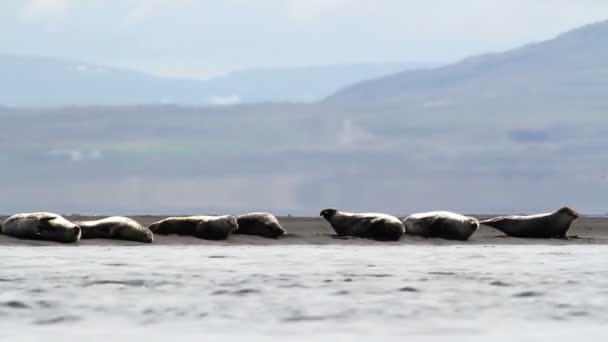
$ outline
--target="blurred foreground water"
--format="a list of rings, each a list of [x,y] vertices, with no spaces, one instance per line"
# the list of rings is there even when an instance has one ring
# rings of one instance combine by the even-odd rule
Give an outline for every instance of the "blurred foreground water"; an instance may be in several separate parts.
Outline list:
[[[608,335],[608,245],[548,246],[539,245],[507,246],[386,246],[144,246],[18,247],[4,246],[0,251],[0,341],[98,341],[110,339],[114,342],[144,338],[148,341],[163,341],[171,337],[184,341],[217,340],[237,341],[366,339],[431,341],[448,339],[452,341],[569,341],[573,339],[605,341]]]

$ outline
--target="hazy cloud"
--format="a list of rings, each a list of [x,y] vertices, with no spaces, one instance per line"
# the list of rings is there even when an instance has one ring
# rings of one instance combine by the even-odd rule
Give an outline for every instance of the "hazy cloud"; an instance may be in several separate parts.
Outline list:
[[[608,0],[541,0],[532,2],[527,0],[430,0],[423,2],[412,0],[260,0],[256,1],[236,0],[29,0],[3,0],[0,16],[0,38],[5,52],[50,56],[81,60],[92,63],[113,65],[160,73],[184,64],[191,70],[212,70],[222,72],[253,67],[282,67],[298,65],[345,64],[386,61],[452,61],[473,54],[504,50],[533,41],[548,39],[559,33],[591,22],[608,19]],[[61,34],[41,30],[32,23],[61,28]]]
[[[310,24],[314,23],[320,19],[328,17],[340,13],[340,10],[348,6],[352,5],[354,1],[350,0],[308,0],[304,1],[298,0],[288,0],[287,10],[287,14],[290,21],[297,24]]]
[[[138,0],[140,1],[135,1],[131,8],[128,12],[127,16],[130,20],[137,21],[157,17],[166,16],[168,11],[181,9],[190,4],[193,0]]]
[[[224,106],[240,104],[242,102],[239,96],[235,95],[231,95],[229,96],[217,96],[208,98],[207,101],[208,104],[214,106]]]
[[[67,8],[67,0],[29,0],[26,4],[23,10],[23,16],[24,20],[29,21],[43,21],[47,22],[56,20],[62,17],[66,14]]]
[[[62,158],[65,158],[73,162],[78,162],[90,160],[97,160],[102,158],[102,153],[98,150],[92,150],[70,149],[54,149],[48,152],[49,157],[50,156]]]

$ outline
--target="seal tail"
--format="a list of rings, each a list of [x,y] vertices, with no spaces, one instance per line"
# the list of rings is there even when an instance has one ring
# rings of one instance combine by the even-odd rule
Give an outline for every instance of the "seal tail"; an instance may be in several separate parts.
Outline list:
[[[160,223],[156,223],[151,224],[145,228],[149,229],[153,234],[161,234],[161,232],[159,230]]]
[[[86,221],[75,221],[74,224],[78,226],[81,232],[81,239],[89,239],[98,238],[95,228],[94,224],[92,224]]]
[[[495,218],[484,220],[479,221],[480,226],[481,225],[485,225],[487,226],[496,228],[500,223],[502,221],[502,217],[497,217]]]

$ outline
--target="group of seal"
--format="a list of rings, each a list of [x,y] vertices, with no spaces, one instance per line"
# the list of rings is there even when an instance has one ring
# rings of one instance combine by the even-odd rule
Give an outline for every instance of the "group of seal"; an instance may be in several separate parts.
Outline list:
[[[225,239],[239,227],[235,216],[187,216],[185,217],[170,217],[152,224],[148,227],[154,234],[165,235],[183,235],[192,236],[203,239],[214,240],[221,240]]]
[[[278,238],[286,233],[275,216],[271,214],[258,212],[236,216],[229,215],[219,216],[200,216],[170,217],[154,223],[147,227],[128,217],[114,216],[98,220],[72,222],[57,214],[41,212],[39,213],[27,213],[14,215],[6,219],[1,225],[0,233],[18,238],[53,241],[67,243],[75,243],[81,239],[94,239],[98,238],[107,239],[126,240],[147,243],[154,243],[154,234],[167,235],[173,234],[187,235],[209,240],[226,240],[230,234],[242,234],[255,235],[267,238]]]
[[[497,229],[509,236],[523,238],[558,238],[565,239],[570,226],[580,215],[571,208],[564,207],[553,213],[524,216],[520,215],[502,216],[480,221],[476,218],[446,211],[438,211],[413,214],[401,221],[396,217],[384,214],[374,213],[356,213],[342,212],[332,208],[322,210],[319,215],[327,220],[338,236],[349,236],[382,240],[399,240],[404,234],[430,238],[440,238],[450,240],[468,240],[482,224]]]
[[[273,214],[257,212],[236,216],[229,215],[223,216],[202,216],[170,217],[150,225],[149,228],[154,234],[167,235],[175,234],[193,236],[204,239],[213,240],[222,240],[227,238],[231,234],[238,234],[255,235],[268,238],[277,238],[287,233]]]
[[[232,234],[240,234],[255,235],[267,238],[277,238],[285,234],[285,230],[273,214],[259,212],[241,215],[170,217],[154,223],[147,227],[130,218],[118,216],[114,216],[98,220],[71,222],[58,214],[42,212],[16,214],[3,221],[0,232],[6,235],[24,239],[46,240],[73,244],[81,239],[92,239],[96,238],[125,240],[149,243],[154,242],[154,235],[186,235],[208,240],[225,240]],[[439,238],[451,240],[468,240],[482,224],[496,229],[509,236],[523,238],[556,238],[565,239],[570,226],[580,215],[571,208],[564,207],[555,212],[525,216],[521,215],[501,216],[481,221],[476,218],[446,211],[437,211],[413,214],[402,220],[394,216],[378,213],[360,213],[342,212],[332,208],[322,210],[320,214],[340,237],[355,237],[386,241],[397,241],[405,234],[429,238]]]

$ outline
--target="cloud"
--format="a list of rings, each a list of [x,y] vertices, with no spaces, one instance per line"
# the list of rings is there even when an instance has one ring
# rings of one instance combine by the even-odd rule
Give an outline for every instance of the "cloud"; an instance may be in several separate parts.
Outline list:
[[[25,6],[23,10],[23,19],[28,22],[38,22],[40,21],[49,23],[55,21],[56,19],[64,17],[67,11],[67,0],[30,0]]]
[[[100,66],[95,65],[79,64],[80,65],[70,66],[69,68],[70,70],[75,71],[81,73],[103,73],[108,71],[104,68]]]
[[[166,16],[168,12],[181,9],[192,2],[191,0],[139,0],[131,10],[129,11],[127,16],[130,21],[135,22],[139,22],[151,18]]]
[[[77,162],[91,160],[97,160],[102,158],[102,153],[98,150],[90,150],[86,151],[78,149],[54,149],[48,152],[49,157],[50,156],[62,158],[65,158],[73,162]]]
[[[310,24],[329,16],[337,13],[339,10],[352,5],[352,0],[308,0],[304,1],[298,0],[289,0],[287,7],[287,14],[290,21],[296,24]]]
[[[237,95],[232,95],[228,96],[216,96],[208,98],[207,101],[208,104],[214,106],[223,106],[236,105],[241,103],[242,102],[239,96]]]
[[[303,65],[368,63],[383,61],[453,61],[474,54],[504,50],[530,42],[550,38],[560,32],[591,22],[608,18],[608,0],[550,0],[533,2],[525,0],[468,0],[464,1],[430,0],[423,2],[411,0],[258,0],[3,0],[0,12],[0,38],[4,50],[17,53],[61,57],[185,77],[209,77],[206,69],[226,72],[239,69],[259,67],[283,67]],[[61,29],[61,35],[46,36],[39,26]]]

